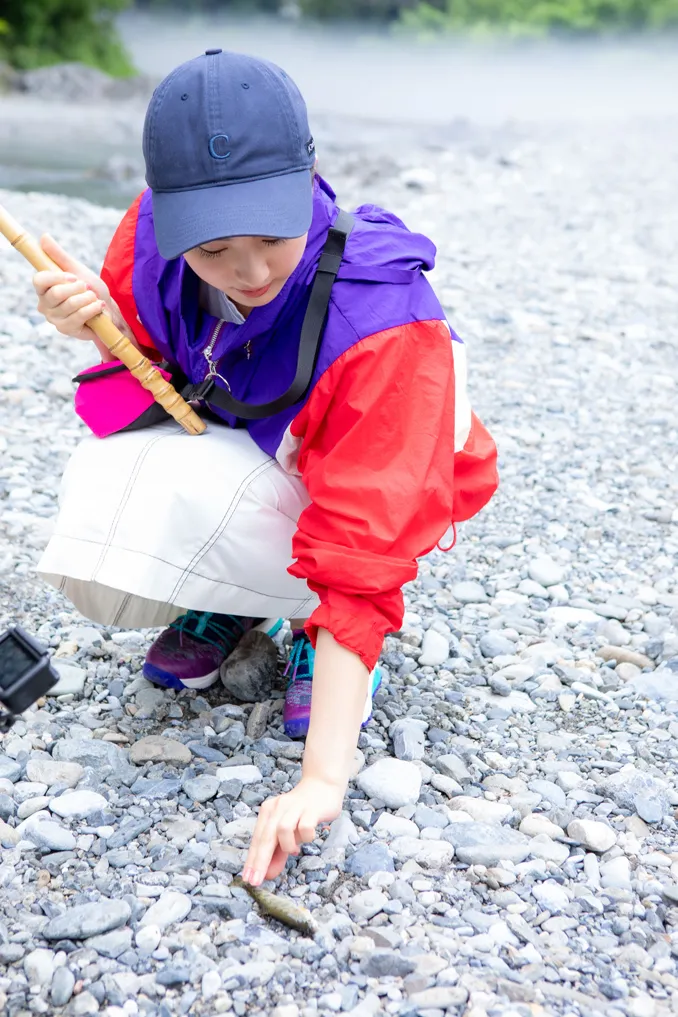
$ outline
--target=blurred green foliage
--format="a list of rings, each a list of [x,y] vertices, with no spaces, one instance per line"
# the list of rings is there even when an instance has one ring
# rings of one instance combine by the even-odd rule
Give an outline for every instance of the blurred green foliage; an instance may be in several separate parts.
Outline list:
[[[113,19],[117,12],[129,6],[130,0],[3,0],[0,24],[0,59],[21,70],[63,62],[76,61],[99,68],[113,75],[124,76],[134,72],[115,30]]]
[[[397,17],[402,9],[416,6],[418,0],[295,0],[257,0],[133,0],[133,5],[141,9],[166,8],[176,8],[194,11],[231,11],[239,13],[252,11],[277,12],[283,7],[297,6],[300,12],[318,18],[362,18],[375,17],[381,20],[391,20]]]
[[[417,7],[417,0],[298,0],[298,5],[302,13],[311,17],[322,19],[336,19],[340,18],[394,20],[409,9]]]
[[[543,35],[554,32],[574,34],[592,34],[609,31],[637,31],[678,25],[678,0],[536,0],[443,0],[442,3],[421,2],[414,9],[403,11],[400,21],[403,28],[434,37],[446,32],[459,33],[470,30],[476,34],[491,34],[499,32],[512,35]]]
[[[133,0],[133,5],[140,9],[180,9],[185,12],[189,8],[192,12],[227,11],[240,14],[245,12],[252,13],[258,11],[272,13],[277,13],[282,9],[296,7],[301,14],[314,18],[327,20],[338,19],[374,19],[382,21],[394,21],[404,9],[414,8],[419,0]]]
[[[273,13],[277,13],[281,6],[281,0],[133,0],[133,4],[136,8],[145,10],[162,9],[176,9],[185,12],[231,12],[240,14],[258,11]]]
[[[317,19],[362,19],[396,23],[401,30],[425,37],[437,38],[446,33],[544,35],[553,32],[591,34],[608,31],[633,31],[678,26],[678,0],[295,0],[301,15]],[[135,72],[114,29],[115,14],[130,6],[149,9],[165,7],[196,11],[275,12],[291,4],[279,0],[111,0],[3,0],[0,21],[0,59],[19,69],[28,69],[66,61],[78,61],[101,69],[118,77]]]

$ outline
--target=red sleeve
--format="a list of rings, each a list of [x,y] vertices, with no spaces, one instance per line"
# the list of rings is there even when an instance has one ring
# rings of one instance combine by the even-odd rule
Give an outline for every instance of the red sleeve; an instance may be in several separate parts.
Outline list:
[[[133,278],[135,247],[135,238],[140,204],[144,192],[141,193],[126,213],[118,226],[107,251],[101,273],[101,277],[109,288],[112,297],[117,303],[122,315],[143,352],[149,354],[154,360],[155,346],[149,334],[139,320],[138,311],[133,292]]]
[[[302,512],[293,544],[291,574],[304,579],[321,600],[306,628],[315,643],[318,627],[326,628],[341,643],[359,655],[368,668],[374,668],[386,633],[400,629],[404,608],[402,586],[417,577],[417,558],[433,549],[454,519],[455,377],[450,333],[444,321],[424,321],[387,330],[356,343],[324,373],[290,431],[300,441],[298,467],[312,503]]]

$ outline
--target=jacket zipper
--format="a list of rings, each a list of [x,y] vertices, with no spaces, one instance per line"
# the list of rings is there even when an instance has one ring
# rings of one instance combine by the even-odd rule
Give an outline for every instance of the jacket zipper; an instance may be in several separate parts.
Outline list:
[[[219,378],[225,385],[228,391],[231,392],[231,387],[227,379],[217,371],[217,365],[212,359],[212,353],[223,325],[226,319],[220,319],[215,327],[209,342],[203,351],[203,355],[207,362],[208,366],[208,372],[204,380],[212,378]]]

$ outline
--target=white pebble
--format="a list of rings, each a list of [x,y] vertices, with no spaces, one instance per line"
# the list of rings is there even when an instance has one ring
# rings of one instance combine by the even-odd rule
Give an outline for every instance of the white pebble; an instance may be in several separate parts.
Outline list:
[[[170,890],[164,893],[157,902],[150,907],[140,920],[140,926],[157,925],[162,931],[176,922],[181,921],[190,913],[193,905],[192,899],[183,893]]]
[[[613,829],[604,823],[592,820],[574,819],[568,826],[567,830],[568,836],[591,850],[602,853],[610,849],[616,842],[617,837]]]
[[[24,972],[28,981],[29,986],[41,986],[49,984],[52,978],[55,966],[55,955],[51,950],[43,949],[35,949],[24,957]]]
[[[50,805],[50,810],[61,817],[84,818],[93,813],[107,807],[108,803],[104,796],[95,792],[87,790],[77,790],[72,792],[68,792],[51,800]]]
[[[535,559],[528,565],[528,573],[531,579],[543,587],[549,587],[561,583],[564,577],[564,569],[559,565],[549,556],[545,555]]]
[[[157,949],[162,937],[161,928],[157,925],[147,924],[149,925],[142,925],[137,931],[135,937],[135,944],[139,950],[144,953],[151,954]]]
[[[222,981],[221,976],[217,970],[209,970],[202,976],[201,987],[202,997],[207,1000],[215,996],[221,987]]]
[[[422,651],[418,663],[422,666],[438,666],[444,663],[449,657],[449,641],[442,634],[431,628],[429,628],[424,635],[422,645]]]
[[[384,757],[362,771],[356,779],[357,786],[371,798],[381,799],[388,808],[397,809],[407,804],[414,804],[418,800],[422,781],[421,773],[413,762]]]
[[[246,785],[260,783],[263,779],[262,773],[257,766],[246,764],[230,767],[221,767],[216,770],[216,776],[220,781],[237,780]]]

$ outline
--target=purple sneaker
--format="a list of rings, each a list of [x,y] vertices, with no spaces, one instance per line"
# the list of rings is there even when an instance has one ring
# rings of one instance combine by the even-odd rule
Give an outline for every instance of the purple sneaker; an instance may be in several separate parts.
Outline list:
[[[312,692],[312,681],[315,658],[315,652],[309,639],[303,631],[296,631],[294,635],[294,639],[289,661],[284,673],[288,680],[283,716],[285,734],[292,739],[306,737],[309,727]],[[377,666],[372,673],[362,721],[363,728],[372,717],[372,699],[382,682],[381,669]]]
[[[244,634],[254,628],[259,628],[272,637],[282,627],[282,620],[243,617],[206,612],[189,611],[170,624],[152,644],[147,654],[143,670],[144,678],[158,685],[177,690],[185,688],[206,689],[218,680],[221,664],[233,651]]]

